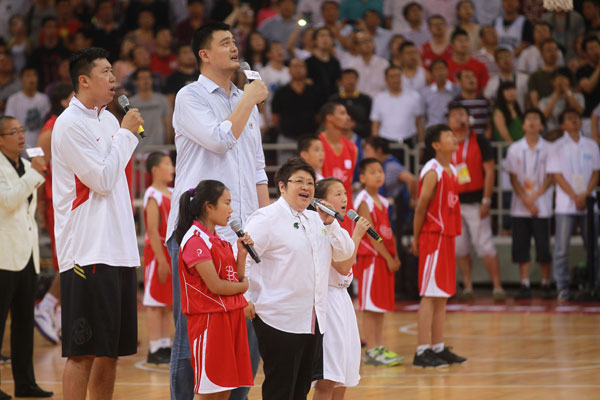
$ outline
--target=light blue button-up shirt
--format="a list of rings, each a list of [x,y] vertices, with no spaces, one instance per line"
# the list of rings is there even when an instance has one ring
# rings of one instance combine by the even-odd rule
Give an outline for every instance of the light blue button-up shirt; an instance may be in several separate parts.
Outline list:
[[[259,112],[255,106],[240,137],[236,140],[231,129],[232,123],[225,119],[233,112],[244,93],[231,82],[229,97],[224,89],[201,74],[197,81],[187,85],[177,93],[173,117],[173,123],[177,153],[175,185],[167,229],[167,239],[171,237],[176,227],[179,211],[179,198],[184,191],[196,187],[200,181],[209,179],[222,181],[231,192],[233,213],[231,219],[239,220],[243,227],[248,216],[259,208],[256,184],[267,184],[259,121]],[[221,237],[233,243],[238,239],[230,227],[217,227],[216,230]]]

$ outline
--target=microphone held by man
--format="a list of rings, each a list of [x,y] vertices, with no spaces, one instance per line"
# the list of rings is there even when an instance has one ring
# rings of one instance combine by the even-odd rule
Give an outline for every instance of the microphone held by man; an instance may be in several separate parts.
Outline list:
[[[139,112],[136,108],[132,108],[127,97],[125,95],[121,95],[118,99],[119,103],[126,113],[121,124],[121,127],[130,130],[133,134],[138,133],[142,139],[146,137],[145,132],[143,126],[143,120]]]

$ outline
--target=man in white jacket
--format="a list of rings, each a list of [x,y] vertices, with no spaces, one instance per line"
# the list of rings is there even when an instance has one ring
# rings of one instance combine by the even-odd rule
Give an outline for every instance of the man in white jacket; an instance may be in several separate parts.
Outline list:
[[[43,157],[34,157],[31,163],[19,157],[25,147],[25,130],[16,118],[4,115],[0,120],[0,187],[0,219],[1,223],[0,236],[0,343],[3,336],[6,319],[10,310],[11,316],[11,356],[13,377],[15,384],[15,397],[50,397],[54,394],[43,390],[36,384],[33,367],[33,325],[34,293],[39,266],[38,228],[35,221],[36,199],[36,190],[45,180],[43,173],[46,163]],[[0,399],[10,399],[9,395],[0,390]]]

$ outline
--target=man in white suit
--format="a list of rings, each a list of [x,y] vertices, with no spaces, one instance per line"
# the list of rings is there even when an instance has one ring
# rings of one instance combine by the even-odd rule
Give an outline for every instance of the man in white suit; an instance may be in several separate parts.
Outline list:
[[[5,323],[9,310],[11,314],[11,358],[16,397],[50,397],[54,394],[43,390],[36,384],[33,367],[34,292],[39,266],[38,228],[35,221],[36,197],[36,190],[44,181],[44,171],[46,163],[43,157],[34,157],[31,163],[19,157],[25,147],[25,130],[16,118],[3,115],[0,119],[0,183],[0,290],[0,338],[3,337]],[[0,390],[0,399],[10,399],[10,396]]]

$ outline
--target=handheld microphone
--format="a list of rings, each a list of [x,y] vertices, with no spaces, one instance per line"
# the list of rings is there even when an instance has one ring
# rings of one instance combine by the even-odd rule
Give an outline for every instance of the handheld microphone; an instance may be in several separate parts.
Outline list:
[[[132,108],[127,97],[128,96],[122,95],[118,97],[118,103],[119,103],[126,113]],[[144,129],[142,125],[141,124],[138,128],[138,133],[141,137],[142,139],[146,138],[146,137]]]
[[[36,157],[44,157],[44,152],[42,148],[40,147],[36,147],[32,148],[29,148],[25,150],[27,154],[30,159]],[[48,168],[49,167],[45,166],[41,169],[45,175],[49,174]]]
[[[375,230],[370,227],[369,229],[368,227],[367,233],[374,239],[378,242],[382,242],[382,238],[381,237]],[[352,210],[348,210],[347,215],[349,218],[355,222],[359,222],[358,221],[360,217],[355,211],[351,209]]]
[[[260,74],[256,71],[251,70],[251,69],[250,65],[246,62],[241,62],[240,65],[240,70],[243,71],[249,83],[251,83],[255,80],[261,80]]]
[[[235,232],[238,237],[243,237],[245,233],[242,229],[240,222],[236,220],[234,220],[230,222],[230,226],[234,232]],[[243,243],[244,246],[252,258],[256,263],[260,263],[261,261],[253,246],[245,243]]]
[[[319,199],[315,198],[311,199],[311,204],[314,208],[318,208],[322,211],[338,220],[339,222],[343,222],[344,221],[344,217],[338,213],[338,212],[322,203]]]

